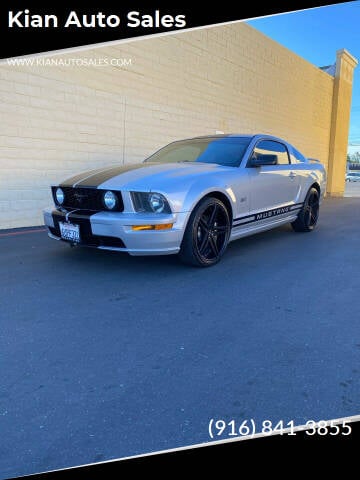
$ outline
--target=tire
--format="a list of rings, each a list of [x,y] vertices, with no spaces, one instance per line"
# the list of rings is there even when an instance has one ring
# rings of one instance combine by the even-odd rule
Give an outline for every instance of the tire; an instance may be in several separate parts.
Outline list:
[[[214,197],[204,197],[198,204],[193,211],[186,227],[179,254],[178,254],[181,261],[186,264],[198,267],[208,267],[214,265],[219,262],[225,251],[227,246],[231,230],[231,222],[229,213],[225,205],[218,199]]]
[[[297,232],[310,232],[314,230],[317,224],[318,219],[319,215],[319,206],[320,196],[318,190],[312,186],[308,192],[305,199],[304,204],[298,215],[297,219],[291,223],[293,229]]]

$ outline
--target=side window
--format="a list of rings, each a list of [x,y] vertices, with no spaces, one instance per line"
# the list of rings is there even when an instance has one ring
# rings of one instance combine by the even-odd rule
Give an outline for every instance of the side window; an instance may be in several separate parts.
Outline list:
[[[256,146],[253,153],[255,157],[260,154],[271,154],[277,156],[277,165],[285,165],[289,164],[289,157],[287,149],[285,145],[281,143],[271,140],[261,140]]]
[[[292,149],[293,151],[293,155],[295,158],[297,162],[299,162],[303,163],[307,162],[306,158],[297,150],[293,147]]]

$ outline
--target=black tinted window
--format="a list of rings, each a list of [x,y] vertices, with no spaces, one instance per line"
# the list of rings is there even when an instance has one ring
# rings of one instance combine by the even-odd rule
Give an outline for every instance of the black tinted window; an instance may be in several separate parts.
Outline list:
[[[251,137],[229,137],[213,138],[199,138],[174,142],[166,146],[149,157],[145,162],[164,163],[196,162],[207,163],[213,163],[225,166],[239,166],[245,152],[250,142]]]
[[[253,156],[258,157],[256,156],[260,154],[265,155],[269,155],[269,154],[277,156],[277,164],[280,165],[289,164],[289,158],[286,146],[282,143],[271,140],[261,140],[256,146],[254,150]]]

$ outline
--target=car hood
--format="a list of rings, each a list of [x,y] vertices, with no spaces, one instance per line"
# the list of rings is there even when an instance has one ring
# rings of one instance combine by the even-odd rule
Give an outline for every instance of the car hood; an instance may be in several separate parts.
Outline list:
[[[132,164],[119,166],[115,166],[84,172],[68,179],[59,185],[66,187],[83,187],[107,189],[139,190],[148,191],[156,189],[161,190],[174,182],[181,184],[187,179],[209,174],[219,170],[224,170],[228,171],[235,167],[226,167],[215,164],[197,163],[192,163],[169,163],[165,164],[147,163]]]

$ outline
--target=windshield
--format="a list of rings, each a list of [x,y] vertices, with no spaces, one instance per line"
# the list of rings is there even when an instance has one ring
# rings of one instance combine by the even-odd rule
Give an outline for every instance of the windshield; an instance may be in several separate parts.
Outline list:
[[[252,137],[222,137],[220,138],[203,138],[178,141],[172,143],[161,149],[145,160],[145,162],[158,163],[171,163],[190,162],[213,163],[218,165],[235,167],[239,166],[243,156],[249,144]]]

